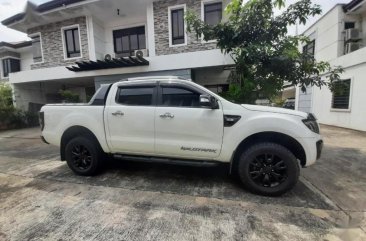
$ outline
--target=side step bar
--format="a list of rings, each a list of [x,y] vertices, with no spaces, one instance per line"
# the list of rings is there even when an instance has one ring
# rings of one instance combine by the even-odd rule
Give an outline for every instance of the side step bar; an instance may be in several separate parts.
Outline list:
[[[221,164],[223,163],[218,161],[204,160],[196,160],[180,159],[176,159],[157,157],[138,156],[130,155],[118,154],[114,154],[113,157],[120,159],[131,161],[143,162],[152,163],[160,163],[177,165],[192,166],[200,167],[205,166],[205,167],[210,166],[216,166]]]

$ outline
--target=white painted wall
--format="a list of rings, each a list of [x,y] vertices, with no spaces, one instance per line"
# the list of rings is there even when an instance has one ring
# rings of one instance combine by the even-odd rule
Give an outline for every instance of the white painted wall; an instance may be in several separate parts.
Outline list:
[[[145,26],[145,34],[147,31],[147,17],[144,13],[144,15],[141,15],[130,18],[126,18],[121,16],[121,18],[115,21],[104,24],[105,47],[106,53],[110,54],[114,54],[113,35],[113,31],[115,30],[133,27],[140,26]],[[145,42],[148,43],[148,38]],[[146,36],[147,37],[147,33]]]
[[[176,54],[151,57],[146,58],[150,61],[150,65],[145,66],[118,68],[100,70],[76,72],[72,72],[61,66],[59,67],[23,71],[10,74],[10,82],[14,84],[19,83],[43,81],[70,79],[75,79],[85,77],[94,77],[99,76],[132,73],[137,73],[159,71],[173,70],[197,68],[212,67],[217,66],[230,65],[234,63],[232,59],[229,55],[225,55],[218,49],[211,50],[192,52]]]
[[[106,53],[106,43],[105,38],[106,40],[105,33],[104,25],[95,18],[93,18],[93,33],[94,43],[95,47],[96,59],[101,60],[103,60]]]
[[[30,70],[31,68],[32,63],[33,65],[33,55],[31,51],[27,52],[25,52],[21,53],[21,58],[20,62],[21,66],[21,71],[23,71]]]
[[[345,71],[341,76],[341,79],[351,79],[350,110],[332,110],[331,106],[332,100],[332,92],[326,87],[319,88],[317,87],[309,87],[306,95],[298,88],[296,94],[297,101],[296,105],[296,109],[309,112],[313,112],[317,117],[320,123],[338,126],[348,128],[366,131],[366,111],[364,95],[366,88],[366,83],[365,79],[366,73],[366,48],[362,48],[354,52],[344,55],[344,21],[356,21],[356,28],[362,29],[364,38],[362,42],[366,43],[366,13],[355,15],[345,14],[340,6],[337,6],[324,16],[315,24],[305,32],[305,35],[311,35],[315,36],[315,57],[317,61],[329,61],[332,66],[342,66]]]

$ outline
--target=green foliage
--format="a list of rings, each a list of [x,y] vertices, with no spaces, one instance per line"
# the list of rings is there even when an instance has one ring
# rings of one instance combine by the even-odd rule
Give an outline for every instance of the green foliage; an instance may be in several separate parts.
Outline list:
[[[0,83],[0,130],[6,129],[10,129],[28,127],[34,126],[38,125],[38,118],[37,114],[17,109],[13,106],[12,99],[12,90],[9,84],[5,83]]]
[[[79,95],[74,93],[69,90],[60,90],[59,92],[65,102],[70,103],[80,103],[80,99]]]
[[[0,82],[0,109],[11,108],[13,108],[12,97],[12,90],[9,84]]]
[[[316,62],[313,56],[300,52],[298,47],[309,42],[308,38],[304,36],[288,36],[288,27],[297,23],[305,24],[309,16],[314,16],[320,14],[321,10],[319,5],[313,5],[310,0],[301,0],[289,6],[278,16],[274,15],[274,8],[283,8],[286,0],[250,0],[245,3],[241,0],[233,0],[226,8],[227,20],[213,26],[205,24],[194,12],[190,11],[186,14],[187,27],[188,31],[194,31],[198,37],[203,36],[204,40],[217,39],[217,45],[223,52],[232,56],[235,64],[231,80],[233,81],[226,96],[233,101],[243,101],[247,103],[253,103],[260,95],[270,99],[282,91],[285,80],[295,86],[300,86],[304,91],[308,85],[321,87],[325,85],[331,87],[333,82],[339,79],[339,75],[344,70],[340,67],[332,68],[328,62]]]

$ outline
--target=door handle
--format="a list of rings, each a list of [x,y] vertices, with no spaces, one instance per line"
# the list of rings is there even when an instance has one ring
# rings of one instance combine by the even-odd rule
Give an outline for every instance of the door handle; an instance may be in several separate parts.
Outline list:
[[[163,118],[175,118],[173,117],[175,116],[170,113],[164,113],[166,114],[161,114],[160,117]]]
[[[122,116],[124,115],[124,113],[120,111],[115,111],[117,112],[113,112],[112,115],[115,116],[119,116],[117,115]]]

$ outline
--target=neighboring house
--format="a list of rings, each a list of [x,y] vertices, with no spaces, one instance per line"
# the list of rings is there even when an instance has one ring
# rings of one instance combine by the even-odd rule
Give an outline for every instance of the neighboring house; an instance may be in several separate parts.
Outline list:
[[[326,87],[308,87],[304,94],[298,87],[296,90],[296,109],[303,111],[315,113],[320,123],[360,130],[366,131],[366,103],[364,98],[366,91],[366,6],[366,0],[354,0],[349,3],[344,5],[337,5],[324,15],[314,24],[303,33],[312,40],[307,46],[302,46],[303,50],[314,55],[316,61],[328,61],[333,66],[342,66],[345,71],[341,76],[342,81],[338,82],[338,91],[333,93]]]
[[[20,59],[26,59],[29,54],[29,51],[32,44],[29,40],[28,42],[14,43],[12,43],[0,42],[0,81],[7,81],[9,78],[9,74],[13,72],[17,72],[21,69],[29,69],[29,65],[30,64],[25,61],[21,62]]]
[[[220,92],[228,88],[227,80],[229,73],[225,66],[232,65],[233,61],[229,56],[223,55],[216,45],[214,40],[205,42],[193,33],[187,33],[184,15],[187,10],[193,10],[205,21],[210,24],[218,23],[222,19],[224,6],[228,3],[217,0],[98,0],[54,0],[37,6],[28,3],[25,12],[16,15],[2,21],[4,26],[26,33],[31,38],[31,42],[24,42],[25,47],[12,46],[9,51],[13,54],[3,54],[2,65],[9,66],[6,62],[10,59],[11,70],[1,71],[13,86],[15,103],[18,108],[29,110],[35,110],[45,103],[61,102],[59,89],[68,89],[80,95],[81,99],[85,101],[101,84],[114,82],[130,77],[153,75],[176,75],[191,79],[196,82],[203,85],[216,92]]]

